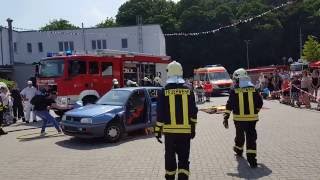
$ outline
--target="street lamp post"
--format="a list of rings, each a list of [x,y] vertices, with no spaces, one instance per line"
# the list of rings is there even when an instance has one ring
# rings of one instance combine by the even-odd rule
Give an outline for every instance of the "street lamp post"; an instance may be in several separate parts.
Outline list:
[[[251,68],[250,67],[249,56],[249,46],[250,40],[245,40],[246,46],[246,55],[247,65],[247,69]]]

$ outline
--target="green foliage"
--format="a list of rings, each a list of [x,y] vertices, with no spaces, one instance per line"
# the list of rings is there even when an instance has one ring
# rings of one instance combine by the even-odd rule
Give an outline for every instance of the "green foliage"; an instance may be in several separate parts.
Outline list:
[[[314,37],[310,36],[308,36],[308,40],[305,42],[303,50],[303,59],[306,60],[310,62],[314,61],[318,61],[320,58],[320,45],[318,41],[316,41]]]
[[[296,59],[300,58],[299,39],[299,30],[301,27],[302,35],[302,42],[306,41],[306,34],[312,34],[316,36],[320,36],[320,0],[298,0],[293,4],[285,8],[270,12],[265,16],[256,19],[250,22],[243,23],[235,27],[224,29],[214,34],[186,37],[174,37],[170,36],[166,37],[167,54],[180,61],[184,67],[185,76],[191,76],[194,68],[209,64],[223,64],[231,71],[237,68],[246,66],[246,45],[243,40],[250,40],[249,51],[250,67],[262,66],[283,63],[282,57],[292,57]],[[181,32],[195,32],[206,31],[214,29],[237,22],[242,19],[255,16],[271,9],[276,6],[286,3],[289,0],[181,0],[176,3],[168,0],[129,0],[120,7],[116,19],[117,25],[136,25],[136,16],[141,14],[144,24],[160,24],[164,33]]]
[[[110,17],[112,18],[107,17],[106,20],[105,20],[95,26],[99,28],[104,28],[113,27],[117,26],[117,24],[114,18]]]
[[[56,20],[58,19],[53,19],[55,20],[50,21],[48,25],[47,23],[44,27],[39,28],[42,30],[48,31],[57,30],[66,30],[72,29],[76,29],[80,28],[70,23],[69,21],[62,19]]]
[[[11,89],[15,86],[15,82],[13,81],[8,80],[4,79],[0,79],[0,82],[2,82],[6,84],[9,89]]]

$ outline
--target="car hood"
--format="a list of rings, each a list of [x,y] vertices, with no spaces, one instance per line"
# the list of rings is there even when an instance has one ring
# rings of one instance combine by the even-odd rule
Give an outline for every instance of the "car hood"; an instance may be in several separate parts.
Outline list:
[[[71,110],[67,112],[66,113],[67,116],[82,117],[91,117],[100,115],[106,113],[114,114],[122,110],[123,109],[122,106],[105,105],[101,105],[91,104],[93,105],[89,105],[81,107]]]

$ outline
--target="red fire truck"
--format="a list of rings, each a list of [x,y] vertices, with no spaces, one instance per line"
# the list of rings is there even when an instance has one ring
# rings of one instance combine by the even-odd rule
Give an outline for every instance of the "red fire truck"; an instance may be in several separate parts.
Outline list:
[[[145,76],[151,79],[157,76],[161,78],[163,83],[165,82],[166,76],[166,67],[170,60],[170,56],[157,56],[125,52],[119,52],[105,52],[94,55],[67,55],[48,57],[44,59],[40,60],[39,64],[37,82],[38,87],[44,87],[50,90],[56,91],[58,96],[56,102],[61,106],[68,107],[80,99],[84,105],[88,103],[93,103],[101,96],[112,88],[112,81],[115,77],[119,82],[121,87],[125,86],[128,79],[140,83]],[[57,109],[56,114],[61,115],[66,111]]]

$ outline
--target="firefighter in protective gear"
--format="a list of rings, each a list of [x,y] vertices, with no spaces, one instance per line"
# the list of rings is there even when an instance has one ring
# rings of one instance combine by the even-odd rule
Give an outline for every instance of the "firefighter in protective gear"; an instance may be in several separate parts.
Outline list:
[[[197,114],[198,110],[195,103],[194,93],[191,88],[186,85],[182,77],[183,73],[182,67],[180,63],[173,61],[167,66],[167,84],[159,94],[159,99],[157,107],[158,118],[155,129],[155,133],[157,140],[161,143],[162,133],[165,137],[165,167],[166,171],[165,178],[169,180],[174,180],[177,173],[178,175],[178,180],[189,179],[189,164],[190,142],[195,136],[195,128],[197,121]],[[176,160],[176,153],[178,158],[178,166]]]
[[[255,88],[245,70],[241,68],[234,72],[233,77],[235,84],[234,88],[230,90],[230,95],[226,105],[226,113],[224,113],[224,118],[223,125],[228,129],[228,120],[231,112],[233,112],[233,118],[236,130],[235,145],[233,149],[238,156],[242,156],[243,151],[243,147],[246,139],[246,151],[247,159],[250,165],[250,167],[255,168],[257,167],[256,152],[256,145],[257,135],[255,126],[258,120],[258,114],[263,105],[263,100],[259,93]]]
[[[121,87],[120,86],[119,83],[117,79],[113,79],[112,82],[113,84],[112,89],[116,89]]]

